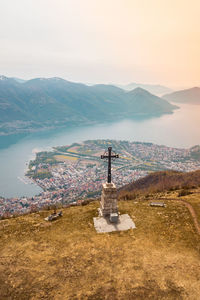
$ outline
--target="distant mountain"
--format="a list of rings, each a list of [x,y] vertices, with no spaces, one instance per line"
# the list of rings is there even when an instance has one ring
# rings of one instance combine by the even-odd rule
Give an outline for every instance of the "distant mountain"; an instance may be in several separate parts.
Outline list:
[[[167,100],[170,101],[180,103],[196,104],[200,104],[200,89],[199,87],[195,87],[193,88],[182,90],[172,93],[164,95],[162,98]]]
[[[196,160],[200,160],[200,145],[196,145],[191,148],[190,149],[190,154],[192,158]]]
[[[150,93],[144,89],[137,87],[139,88],[137,88],[125,94],[129,97],[131,106],[132,106],[134,100],[135,104],[134,109],[138,114],[142,114],[147,112],[148,110],[148,114],[152,115],[155,113],[155,109],[158,114],[166,113],[170,113],[171,109],[173,109],[169,106],[169,102],[165,101],[166,102],[160,102],[161,98]],[[172,108],[175,109],[179,107],[175,106]],[[132,107],[128,108],[131,109],[131,108]]]
[[[118,85],[118,87],[122,88],[129,91],[134,89],[138,87],[142,88],[146,90],[155,95],[160,96],[164,95],[164,94],[173,92],[173,90],[167,87],[160,85],[147,84],[135,83],[129,83],[131,84],[123,85]]]
[[[13,79],[20,83],[24,83],[26,80],[20,78],[12,77],[12,79]]]
[[[0,78],[0,134],[4,134],[21,132],[59,126],[66,124],[82,124],[106,121],[111,120],[116,120],[122,118],[131,118],[157,116],[168,113],[172,113],[176,107],[165,100],[153,95],[146,91],[140,88],[127,92],[117,87],[109,85],[101,85],[87,86],[83,84],[70,82],[60,78],[38,78],[22,82],[16,81],[15,79],[2,76]]]

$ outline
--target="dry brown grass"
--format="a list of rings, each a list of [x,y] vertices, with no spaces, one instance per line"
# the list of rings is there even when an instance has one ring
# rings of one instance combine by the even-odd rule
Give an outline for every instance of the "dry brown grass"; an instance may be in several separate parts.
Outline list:
[[[126,195],[129,197],[133,194],[140,192],[153,193],[160,191],[174,190],[181,189],[185,189],[195,187],[199,187],[200,185],[200,170],[195,171],[191,172],[187,172],[169,171],[170,170],[166,171],[154,172],[129,184],[126,185],[119,189],[120,195],[120,197],[126,197]]]
[[[94,229],[93,222],[93,217],[97,215],[98,202],[81,207],[72,207],[64,210],[64,217],[52,223],[45,222],[43,218],[50,213],[46,211],[0,222],[1,241],[0,246],[0,299],[119,299],[200,299],[200,239],[196,232],[190,215],[186,207],[180,203],[166,200],[167,208],[149,207],[149,201],[135,201],[123,201],[119,203],[120,212],[129,214],[135,221],[137,229],[107,234],[97,234]]]
[[[197,215],[199,222],[200,224],[200,188],[198,189],[192,190],[192,189],[190,190],[192,194],[188,195],[187,194],[184,198],[183,196],[182,198],[190,203],[194,209]]]

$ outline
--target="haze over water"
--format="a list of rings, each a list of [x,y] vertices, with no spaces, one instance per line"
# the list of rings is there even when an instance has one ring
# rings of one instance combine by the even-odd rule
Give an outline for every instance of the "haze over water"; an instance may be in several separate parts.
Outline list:
[[[29,160],[35,157],[35,151],[50,150],[52,146],[65,145],[90,139],[111,139],[135,141],[148,142],[174,147],[178,147],[187,148],[195,145],[200,144],[200,106],[184,104],[171,115],[165,115],[159,118],[154,118],[146,120],[125,120],[113,123],[107,123],[75,128],[69,128],[59,129],[31,134],[24,137],[12,136],[12,143],[10,137],[0,137],[0,195],[5,197],[24,196],[33,196],[42,190],[34,184],[28,183],[24,183],[24,176]]]

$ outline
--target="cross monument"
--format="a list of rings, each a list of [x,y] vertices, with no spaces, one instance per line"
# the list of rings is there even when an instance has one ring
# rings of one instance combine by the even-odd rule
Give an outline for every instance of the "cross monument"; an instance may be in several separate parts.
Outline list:
[[[99,212],[100,216],[109,218],[111,222],[116,223],[118,222],[118,217],[117,196],[117,190],[115,185],[111,180],[111,161],[116,158],[119,158],[119,155],[112,152],[112,147],[108,147],[108,149],[102,156],[101,154],[101,159],[105,159],[108,160],[108,171],[107,182],[102,185],[102,192]]]
[[[112,147],[108,147],[108,151],[103,154],[105,155],[101,155],[101,159],[108,159],[108,172],[107,183],[111,183],[111,160],[114,158],[119,158],[119,155],[114,153],[112,153]]]
[[[111,179],[111,161],[115,159],[115,158],[119,158],[119,155],[112,152],[112,147],[108,147],[108,149],[102,156],[101,154],[101,159],[108,160],[108,171],[107,182],[102,184],[102,192],[101,196],[99,212],[99,216],[93,218],[95,228],[98,233],[107,232],[126,230],[135,228],[135,224],[127,213],[122,215],[118,212],[117,197],[117,190],[115,185]]]

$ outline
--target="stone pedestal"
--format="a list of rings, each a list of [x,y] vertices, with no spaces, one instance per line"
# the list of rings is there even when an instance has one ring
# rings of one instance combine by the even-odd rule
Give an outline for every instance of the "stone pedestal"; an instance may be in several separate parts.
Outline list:
[[[119,215],[118,222],[116,223],[110,222],[108,218],[100,217],[93,218],[94,224],[95,230],[96,228],[97,233],[103,233],[117,231],[122,231],[131,229],[135,229],[136,227],[134,223],[128,214],[122,214],[124,215]]]
[[[114,183],[104,183],[102,186],[102,193],[101,197],[100,206],[99,213],[100,211],[100,216],[106,217],[110,217],[111,214],[114,213],[118,214],[117,199],[117,191],[116,187]]]

